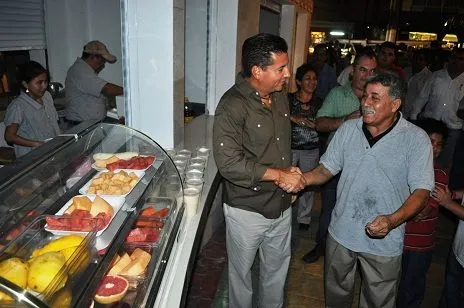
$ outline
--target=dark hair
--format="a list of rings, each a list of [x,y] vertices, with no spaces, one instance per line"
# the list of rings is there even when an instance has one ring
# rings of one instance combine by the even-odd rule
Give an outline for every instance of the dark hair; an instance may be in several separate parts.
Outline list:
[[[386,48],[393,49],[396,56],[397,50],[397,45],[394,43],[392,42],[386,41],[382,43],[379,48],[379,51],[383,49],[384,48]]]
[[[448,136],[448,129],[445,123],[441,121],[435,119],[429,118],[424,118],[416,121],[415,124],[421,128],[429,135],[433,134],[434,133],[441,135],[443,137],[443,141],[447,141],[446,140]]]
[[[284,39],[276,35],[264,33],[260,33],[245,40],[242,49],[242,73],[244,77],[250,77],[252,68],[253,66],[257,66],[263,68],[272,64],[272,54],[287,53],[288,47]]]
[[[312,71],[316,74],[316,78],[317,77],[317,73],[315,68],[312,65],[308,64],[304,64],[299,67],[298,67],[295,75],[295,79],[301,82],[307,72]]]
[[[381,84],[381,85],[389,88],[388,95],[393,99],[400,99],[403,103],[405,98],[406,92],[406,84],[403,79],[394,74],[390,73],[380,73],[367,81],[365,87],[370,84]]]
[[[308,64],[304,64],[297,68],[297,70],[295,76],[295,80],[300,81],[300,83],[303,79],[306,73],[312,71],[316,76],[317,79],[317,72],[315,68],[312,65]],[[297,83],[297,87],[299,91],[300,87]]]
[[[376,55],[374,51],[371,47],[362,47],[357,53],[353,62],[353,66],[356,66],[359,62],[362,57],[366,57],[370,59],[375,59],[376,57]]]
[[[27,83],[31,82],[30,81],[43,73],[45,73],[49,82],[50,78],[49,73],[40,63],[34,61],[30,61],[18,66],[18,72],[19,82],[21,86],[22,87],[23,87],[22,82],[23,81]]]

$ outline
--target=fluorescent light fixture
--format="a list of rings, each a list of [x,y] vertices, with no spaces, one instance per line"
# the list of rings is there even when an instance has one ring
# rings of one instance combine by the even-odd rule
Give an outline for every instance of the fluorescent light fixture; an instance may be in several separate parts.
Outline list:
[[[345,34],[344,32],[340,31],[332,31],[331,30],[330,35],[335,36],[344,36]]]

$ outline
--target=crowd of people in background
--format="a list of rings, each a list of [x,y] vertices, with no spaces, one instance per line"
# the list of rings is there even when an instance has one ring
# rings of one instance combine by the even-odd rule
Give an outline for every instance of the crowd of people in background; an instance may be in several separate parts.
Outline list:
[[[343,62],[339,44],[331,42],[315,46],[306,63],[297,69],[296,81],[299,91],[289,95],[292,116],[301,114],[301,110],[317,109],[317,113],[305,118],[298,117],[298,121],[292,121],[292,126],[313,128],[312,137],[318,136],[321,146],[319,166],[311,172],[307,182],[319,184],[325,183],[321,191],[322,206],[316,238],[316,246],[303,257],[304,262],[313,263],[326,254],[325,279],[326,304],[348,306],[352,298],[353,287],[351,283],[352,266],[341,268],[340,264],[353,264],[353,252],[368,285],[374,281],[395,281],[395,287],[380,283],[381,289],[375,290],[367,285],[361,289],[361,305],[380,307],[420,307],[425,294],[426,276],[432,259],[438,215],[440,205],[449,209],[459,217],[462,207],[452,200],[461,200],[464,186],[461,175],[464,167],[464,134],[463,129],[464,99],[464,49],[458,48],[451,50],[443,49],[434,44],[429,48],[403,48],[391,42],[385,42],[376,46],[359,48],[354,52],[349,52]],[[367,205],[366,196],[379,181],[375,177],[375,167],[371,166],[363,181],[354,175],[340,184],[340,176],[349,176],[350,168],[343,167],[347,160],[353,160],[349,154],[333,158],[334,153],[346,151],[353,154],[357,150],[347,143],[356,143],[348,135],[336,143],[331,141],[334,134],[350,119],[363,118],[363,127],[370,127],[366,120],[369,105],[366,101],[380,99],[380,88],[369,98],[368,85],[379,83],[392,89],[394,82],[388,80],[387,75],[394,76],[405,85],[404,97],[396,97],[401,99],[396,120],[412,122],[426,132],[432,145],[435,185],[428,188],[425,182],[414,184],[434,193],[425,195],[426,205],[418,212],[402,221],[405,234],[400,232],[402,252],[396,254],[392,245],[383,251],[377,243],[375,249],[367,242],[361,245],[352,232],[342,232],[352,225],[352,219],[342,219],[344,215],[356,217],[352,210],[346,210],[355,197],[346,198],[346,194],[361,182],[370,178],[371,184],[365,183],[366,190],[357,190],[364,200],[356,200]],[[457,307],[464,299],[464,259],[462,239],[462,220],[449,258],[445,285],[441,301],[441,307]],[[302,77],[297,74],[302,70],[313,71],[317,78],[316,89],[312,88],[315,97],[310,101],[298,100]],[[384,149],[384,153],[394,146],[396,153],[391,153],[392,160],[398,166],[404,162],[400,148],[407,147],[409,156],[423,162],[427,161],[425,148],[413,155],[419,145],[411,141],[399,147],[392,145]],[[366,251],[377,256],[376,262],[384,256],[397,257],[389,260],[389,271],[397,273],[397,277],[372,276],[373,271],[367,265],[371,266],[374,262],[364,255]],[[310,219],[301,219],[300,214],[312,208],[314,199],[306,197],[307,192],[299,192],[298,219],[300,229],[308,230]],[[294,155],[293,165],[300,167],[302,172],[306,172],[305,160],[314,160],[313,155]],[[386,191],[385,182],[397,182],[402,178],[397,174],[381,181]],[[371,135],[363,128],[371,148],[379,137]],[[405,205],[414,195],[413,185],[408,183],[408,191],[412,195],[406,198]],[[324,175],[320,168],[334,168],[334,160],[336,169]],[[348,255],[340,255],[340,247],[349,251]],[[293,127],[292,138],[304,139],[301,135],[296,135]],[[399,266],[392,270],[400,255],[401,271]],[[423,182],[428,176],[423,173],[418,175]],[[383,267],[379,263],[374,266],[379,273]],[[355,169],[359,174],[363,164],[359,163]],[[314,180],[314,172],[325,180]],[[331,269],[334,262],[339,264],[335,272]],[[387,293],[399,286],[398,293]],[[393,297],[397,302],[381,301]],[[396,122],[391,122],[391,128],[399,126]],[[392,131],[386,130],[380,137],[387,133],[392,136]],[[394,169],[394,166],[386,166],[384,170]],[[414,166],[411,170],[417,170],[424,167]],[[330,247],[326,246],[327,238],[331,241]],[[300,109],[293,108],[299,101]],[[399,193],[394,189],[387,194]],[[409,133],[415,125],[406,129]],[[385,213],[396,212],[392,208]],[[396,229],[401,223],[387,231]],[[314,103],[322,100],[322,105]],[[385,240],[394,236],[390,234]],[[373,109],[373,114],[379,113]]]
[[[285,97],[284,85],[289,82],[287,46],[282,38],[269,34],[258,34],[247,39],[242,48],[242,72],[237,75],[236,82],[223,96],[216,110],[213,132],[213,149],[218,170],[224,178],[224,212],[226,224],[229,279],[229,306],[234,307],[250,307],[252,298],[251,269],[256,253],[260,260],[260,276],[257,290],[259,307],[281,307],[284,302],[284,286],[290,258],[291,202],[297,207],[296,216],[300,230],[307,230],[310,224],[315,188],[322,186],[322,207],[316,239],[316,246],[303,257],[303,262],[312,263],[325,255],[324,286],[326,307],[351,307],[354,296],[354,277],[359,268],[362,278],[359,307],[420,307],[424,297],[426,276],[435,244],[435,235],[440,205],[462,219],[464,207],[455,201],[462,199],[464,183],[459,177],[464,163],[464,139],[461,101],[464,96],[464,49],[457,48],[449,52],[433,45],[428,49],[408,49],[401,55],[397,44],[385,42],[377,46],[360,48],[342,60],[339,43],[317,45],[306,63],[297,68],[295,78],[297,91]],[[446,270],[446,279],[440,303],[440,307],[460,307],[464,301],[464,222],[460,220]]]

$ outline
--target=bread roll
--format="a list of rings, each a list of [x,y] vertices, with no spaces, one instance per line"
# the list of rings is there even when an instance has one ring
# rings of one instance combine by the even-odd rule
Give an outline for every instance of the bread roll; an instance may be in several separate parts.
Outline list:
[[[115,154],[109,153],[96,153],[93,155],[93,159],[96,161],[97,160],[105,160],[109,158]]]
[[[115,156],[120,159],[127,160],[131,159],[133,157],[138,156],[138,153],[136,152],[124,152],[120,153],[116,153]]]

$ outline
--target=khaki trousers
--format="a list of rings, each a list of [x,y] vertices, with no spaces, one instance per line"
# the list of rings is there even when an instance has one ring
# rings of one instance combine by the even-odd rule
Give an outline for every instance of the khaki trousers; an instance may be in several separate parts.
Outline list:
[[[365,253],[358,253],[350,250],[341,245],[329,234],[327,239],[325,261],[325,299],[326,307],[340,308],[347,307],[351,307],[353,299],[354,291],[355,274],[359,262],[362,280],[360,300],[359,307],[380,308],[394,308],[396,304],[397,291],[401,273],[401,256],[391,257],[386,257]]]
[[[223,207],[226,224],[226,243],[228,256],[229,308],[251,308],[253,291],[251,275],[251,269],[257,252],[259,253],[260,263],[260,270],[258,288],[258,307],[269,308],[282,307],[284,302],[284,288],[291,256],[290,248],[291,230],[291,207],[282,213],[281,217],[274,219],[268,219],[260,214],[228,206],[225,202]]]

